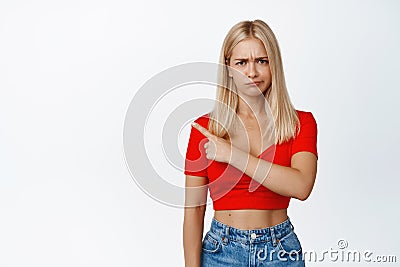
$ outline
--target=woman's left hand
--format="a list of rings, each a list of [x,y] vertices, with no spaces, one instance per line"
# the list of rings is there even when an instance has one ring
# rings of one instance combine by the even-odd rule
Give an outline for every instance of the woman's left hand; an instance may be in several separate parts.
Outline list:
[[[192,123],[192,126],[202,133],[202,134],[208,138],[208,142],[204,144],[204,146],[206,153],[206,158],[212,160],[220,162],[229,163],[231,155],[232,149],[231,143],[224,139],[216,136],[209,132],[207,129],[196,123]]]

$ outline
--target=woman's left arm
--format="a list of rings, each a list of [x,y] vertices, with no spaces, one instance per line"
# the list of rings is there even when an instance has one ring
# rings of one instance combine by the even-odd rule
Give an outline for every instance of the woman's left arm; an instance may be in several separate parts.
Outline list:
[[[224,139],[213,135],[205,128],[197,124],[192,125],[209,139],[209,142],[205,144],[207,158],[216,161],[227,163],[238,169],[265,187],[278,194],[303,200],[307,199],[311,192],[315,181],[317,169],[317,158],[315,154],[307,151],[300,151],[294,154],[291,158],[291,166],[288,167],[272,163],[254,156],[233,146]]]

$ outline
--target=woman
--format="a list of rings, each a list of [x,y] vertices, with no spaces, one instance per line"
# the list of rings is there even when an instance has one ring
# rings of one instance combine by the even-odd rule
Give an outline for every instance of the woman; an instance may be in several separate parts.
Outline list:
[[[291,103],[285,84],[281,57],[278,43],[272,31],[265,22],[260,20],[239,22],[229,31],[224,41],[220,58],[221,67],[217,89],[217,103],[212,111],[196,119],[192,126],[185,162],[186,187],[183,235],[185,262],[186,266],[276,266],[304,266],[302,255],[302,248],[287,213],[290,198],[307,199],[313,188],[317,170],[317,125],[312,113],[296,110]],[[203,238],[204,217],[208,190],[213,201],[214,213],[210,229]]]

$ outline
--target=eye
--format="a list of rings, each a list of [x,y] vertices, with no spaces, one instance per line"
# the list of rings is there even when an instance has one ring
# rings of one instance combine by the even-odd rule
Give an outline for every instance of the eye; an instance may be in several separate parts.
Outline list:
[[[241,66],[245,64],[245,62],[244,61],[240,61],[235,64],[236,65]]]
[[[262,64],[267,64],[270,62],[268,60],[260,59],[258,62]]]

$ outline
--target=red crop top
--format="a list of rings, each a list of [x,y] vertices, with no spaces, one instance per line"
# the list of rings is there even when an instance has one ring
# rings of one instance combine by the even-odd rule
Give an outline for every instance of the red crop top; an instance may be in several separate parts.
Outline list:
[[[213,201],[214,210],[256,209],[283,209],[289,206],[290,197],[283,196],[272,191],[254,181],[251,183],[259,185],[256,190],[249,190],[250,183],[252,179],[247,175],[229,164],[210,160],[205,157],[205,153],[204,144],[209,140],[196,129],[192,127],[186,152],[185,167],[184,174],[194,176],[207,177],[210,196]],[[302,151],[308,151],[314,153],[318,159],[317,148],[317,124],[311,112],[297,111],[300,123],[300,131],[296,138],[292,138],[288,141],[281,144],[270,147],[259,155],[259,158],[284,166],[291,166],[291,157],[296,153]],[[208,129],[209,114],[205,114],[194,121]]]

